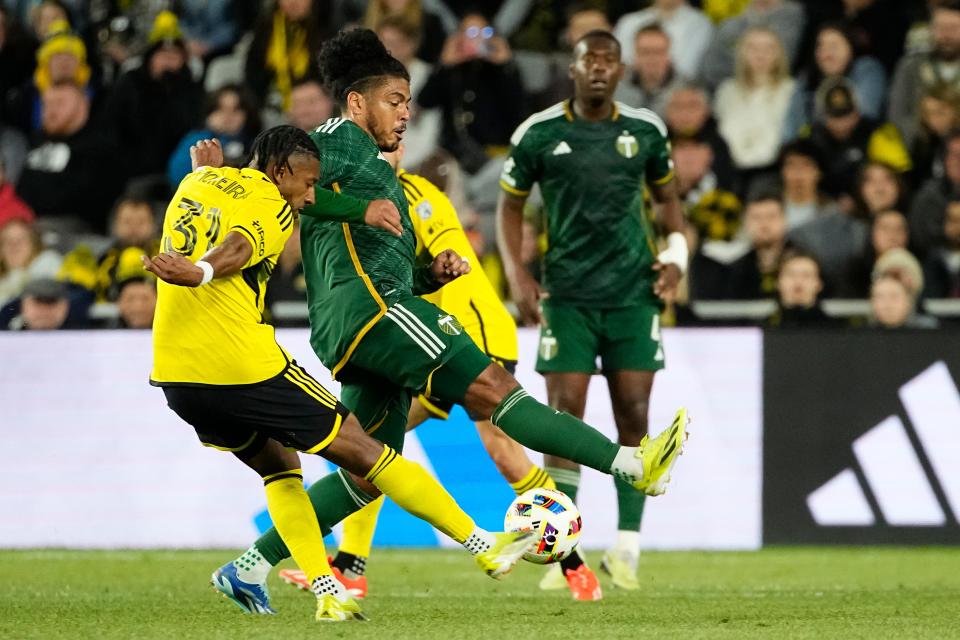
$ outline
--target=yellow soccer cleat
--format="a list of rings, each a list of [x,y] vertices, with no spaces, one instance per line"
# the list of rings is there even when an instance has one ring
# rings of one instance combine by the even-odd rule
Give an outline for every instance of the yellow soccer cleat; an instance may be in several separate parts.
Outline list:
[[[510,572],[514,566],[535,541],[536,537],[533,532],[525,531],[503,532],[494,533],[497,542],[489,550],[476,554],[475,559],[477,563],[486,574],[498,580]]]
[[[686,408],[681,408],[677,412],[671,426],[651,440],[649,435],[644,436],[635,453],[635,457],[641,459],[644,472],[641,479],[633,483],[634,487],[647,495],[654,496],[662,495],[665,491],[671,477],[671,471],[677,459],[683,452],[683,446],[687,436],[687,427],[689,420]]]
[[[560,590],[566,589],[568,585],[562,569],[559,562],[551,564],[539,582],[539,589],[547,591]]]
[[[317,605],[316,620],[320,622],[367,621],[366,617],[362,612],[358,603],[351,597],[347,596],[341,599],[331,594],[325,594],[317,598]]]
[[[638,558],[612,550],[608,550],[604,555],[601,561],[600,568],[602,571],[610,576],[615,587],[626,590],[639,590],[640,586],[636,573],[637,559]]]

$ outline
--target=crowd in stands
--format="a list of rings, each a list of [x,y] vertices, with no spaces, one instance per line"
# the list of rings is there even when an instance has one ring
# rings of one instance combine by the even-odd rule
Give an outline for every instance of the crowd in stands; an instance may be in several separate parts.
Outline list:
[[[771,314],[753,319],[775,327],[865,325],[928,328],[951,323],[925,313],[927,300],[960,299],[960,0],[483,0],[471,3],[436,0],[0,0],[0,329],[102,326],[149,328],[156,299],[155,284],[140,267],[140,255],[157,251],[160,215],[178,182],[190,171],[189,146],[200,138],[219,137],[229,164],[242,162],[255,135],[264,127],[288,122],[309,131],[338,112],[317,71],[317,53],[324,40],[349,24],[370,27],[411,73],[412,113],[403,165],[437,182],[451,197],[489,275],[503,289],[494,239],[498,176],[514,129],[529,115],[572,95],[568,69],[572,43],[592,29],[610,29],[621,42],[626,71],[615,97],[629,106],[649,108],[666,122],[672,142],[676,177],[687,215],[692,264],[669,318],[678,323],[702,322],[696,308],[718,301],[767,300]],[[302,301],[305,296],[297,233],[275,270],[268,303]],[[534,274],[546,241],[541,236],[542,207],[535,193],[528,203],[523,250]],[[833,299],[870,300],[852,320],[824,312],[823,302]]]

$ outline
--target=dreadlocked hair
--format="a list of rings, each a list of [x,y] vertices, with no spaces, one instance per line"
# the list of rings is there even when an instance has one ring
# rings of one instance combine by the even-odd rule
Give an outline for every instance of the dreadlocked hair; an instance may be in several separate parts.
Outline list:
[[[353,91],[364,93],[387,77],[401,78],[409,81],[409,75],[405,67],[388,52],[373,30],[362,28],[341,31],[333,38],[324,43],[319,53],[319,67],[324,83],[334,98],[340,103],[344,103],[348,94]]]
[[[287,125],[282,125],[263,130],[254,140],[251,148],[249,166],[265,173],[269,166],[277,166],[292,170],[290,163],[291,156],[301,154],[310,156],[319,160],[319,153],[316,146],[306,132],[296,127]]]

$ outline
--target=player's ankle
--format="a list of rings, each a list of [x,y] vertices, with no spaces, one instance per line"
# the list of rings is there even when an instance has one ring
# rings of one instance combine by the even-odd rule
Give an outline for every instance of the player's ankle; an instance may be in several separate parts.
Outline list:
[[[632,484],[642,479],[644,475],[642,460],[637,454],[637,447],[621,446],[610,468],[610,472],[613,476],[630,484]]]
[[[496,536],[493,534],[479,527],[475,527],[474,531],[470,535],[462,544],[472,555],[483,553],[491,549],[496,544]]]
[[[576,550],[567,557],[560,560],[560,565],[564,574],[569,570],[575,571],[585,564],[583,559]]]
[[[339,570],[347,579],[354,580],[364,575],[366,566],[367,557],[347,553],[340,551],[334,559],[331,565]]]

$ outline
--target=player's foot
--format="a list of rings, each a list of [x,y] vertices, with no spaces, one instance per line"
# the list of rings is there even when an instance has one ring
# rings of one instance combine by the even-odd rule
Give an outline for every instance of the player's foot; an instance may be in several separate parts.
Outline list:
[[[638,558],[634,555],[621,552],[614,550],[609,550],[604,555],[601,561],[600,569],[611,577],[615,587],[626,590],[639,590],[639,584],[636,573],[637,563]]]
[[[549,566],[546,572],[539,582],[539,588],[546,591],[559,590],[563,590],[567,588],[567,582],[559,562]]]
[[[358,602],[343,591],[343,596],[337,596],[328,594],[318,597],[317,604],[316,620],[322,622],[337,622],[354,620],[357,621],[367,621],[366,617],[362,612]]]
[[[251,583],[245,582],[239,578],[235,565],[231,562],[216,570],[211,577],[211,585],[226,598],[234,602],[247,613],[262,614],[275,614],[269,603],[269,596],[266,584]]]
[[[671,471],[677,459],[683,452],[683,446],[687,436],[687,427],[689,420],[686,408],[681,408],[677,412],[671,426],[652,439],[647,435],[643,438],[634,456],[641,459],[644,471],[643,478],[633,483],[634,487],[648,495],[653,496],[662,495],[665,491],[671,477]]]
[[[350,579],[344,576],[340,570],[336,567],[331,566],[334,577],[344,585],[350,595],[355,598],[360,599],[364,598],[367,593],[367,581],[366,576],[361,576],[355,579]],[[301,570],[297,569],[285,569],[278,572],[278,575],[284,582],[302,590],[309,590],[310,586],[305,573]]]
[[[597,601],[602,599],[602,590],[598,580],[594,572],[588,568],[586,564],[582,564],[577,570],[569,569],[564,571],[566,580],[574,600],[581,601]]]
[[[535,534],[528,531],[519,531],[515,532],[502,532],[494,533],[496,540],[495,545],[485,552],[478,553],[475,557],[476,562],[487,574],[495,579],[499,579],[509,573],[522,556],[531,546],[535,539]]]

